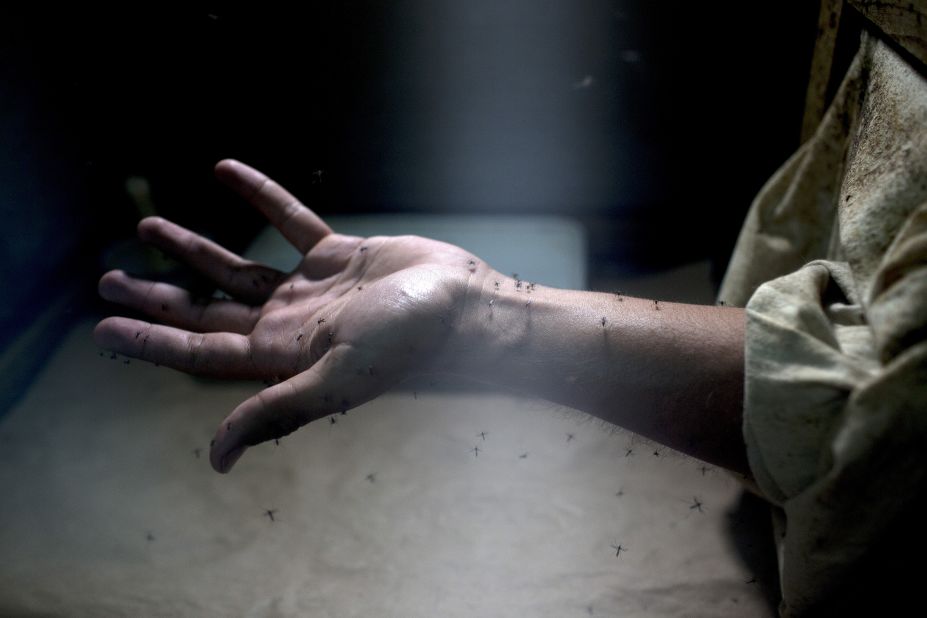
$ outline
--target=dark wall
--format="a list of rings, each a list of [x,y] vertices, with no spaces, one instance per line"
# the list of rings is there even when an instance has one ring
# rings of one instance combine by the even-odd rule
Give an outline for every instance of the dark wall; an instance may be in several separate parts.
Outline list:
[[[420,0],[400,2],[310,2],[282,12],[256,4],[245,9],[140,8],[56,10],[3,18],[0,115],[0,210],[4,224],[0,286],[4,291],[0,345],[44,305],[62,280],[93,282],[100,272],[101,255],[114,241],[131,236],[140,213],[124,187],[129,175],[147,178],[158,212],[240,249],[257,230],[259,218],[212,182],[211,165],[221,157],[238,157],[270,173],[324,214],[380,211],[564,213],[590,223],[595,262],[642,270],[710,256],[723,263],[751,196],[796,146],[817,13],[815,3],[702,3]]]

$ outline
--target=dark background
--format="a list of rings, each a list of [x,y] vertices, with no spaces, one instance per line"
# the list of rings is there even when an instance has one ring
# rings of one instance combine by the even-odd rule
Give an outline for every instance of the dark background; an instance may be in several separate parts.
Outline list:
[[[74,312],[101,309],[92,296],[108,250],[133,234],[140,211],[125,189],[127,177],[145,177],[158,213],[240,250],[261,229],[260,217],[212,180],[212,165],[222,157],[237,157],[267,172],[323,215],[380,212],[560,214],[578,218],[589,227],[591,275],[652,271],[708,257],[720,277],[748,205],[764,181],[798,145],[805,90],[816,28],[817,2],[709,3],[705,2],[420,0],[396,2],[308,2],[282,11],[260,2],[247,8],[194,8],[42,9],[0,20],[0,214],[4,225],[0,253],[0,350],[61,294],[70,290]]]

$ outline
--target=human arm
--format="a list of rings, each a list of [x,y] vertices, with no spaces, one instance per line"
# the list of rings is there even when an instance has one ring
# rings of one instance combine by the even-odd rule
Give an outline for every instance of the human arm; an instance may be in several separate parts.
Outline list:
[[[442,363],[451,372],[509,388],[575,408],[696,457],[746,475],[748,470],[740,424],[742,415],[744,314],[742,309],[671,303],[612,294],[547,288],[489,272],[468,291],[462,316]]]
[[[280,381],[239,405],[217,429],[210,460],[217,471],[228,471],[246,447],[287,434],[310,421],[365,403],[412,375],[436,372],[453,373],[504,385],[580,409],[716,463],[738,469],[737,456],[742,450],[737,425],[742,375],[740,311],[660,303],[658,310],[650,301],[536,287],[530,293],[459,247],[417,237],[377,237],[366,239],[336,234],[318,217],[266,176],[238,162],[224,161],[217,166],[217,176],[258,207],[305,257],[291,274],[246,261],[191,232],[161,219],[145,219],[138,228],[141,237],[192,264],[235,298],[197,302],[185,291],[165,284],[139,280],[118,271],[105,274],[99,288],[104,297],[150,315],[152,322],[107,317],[94,332],[101,346],[195,374]]]

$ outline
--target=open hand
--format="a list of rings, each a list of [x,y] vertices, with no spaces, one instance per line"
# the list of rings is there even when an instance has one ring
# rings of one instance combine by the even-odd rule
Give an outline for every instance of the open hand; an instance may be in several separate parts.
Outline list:
[[[168,366],[193,374],[278,382],[239,405],[218,427],[209,457],[215,470],[226,473],[248,446],[286,435],[312,420],[361,405],[413,374],[434,370],[453,333],[466,291],[490,270],[475,257],[454,245],[413,236],[361,238],[334,233],[320,218],[267,176],[237,161],[225,160],[216,165],[216,176],[260,210],[304,256],[290,274],[241,258],[203,237],[163,219],[149,216],[138,224],[140,238],[180,258],[212,280],[233,299],[198,301],[188,291],[165,283],[136,279],[121,271],[107,272],[98,285],[102,297],[149,315],[151,322],[119,317],[105,318],[93,332],[98,345],[126,355]]]

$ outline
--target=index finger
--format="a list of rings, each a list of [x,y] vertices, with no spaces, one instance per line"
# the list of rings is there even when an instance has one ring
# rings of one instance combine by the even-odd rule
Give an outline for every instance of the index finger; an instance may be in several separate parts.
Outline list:
[[[257,170],[236,160],[227,159],[219,162],[216,166],[215,171],[217,178],[234,190],[262,212],[273,225],[301,252],[305,254],[320,240],[333,232],[324,221],[276,182]]]
[[[171,367],[190,374],[229,378],[260,378],[251,359],[249,339],[245,336],[233,333],[196,333],[173,327],[121,317],[107,317],[94,328],[94,341],[102,347],[124,355]]]

